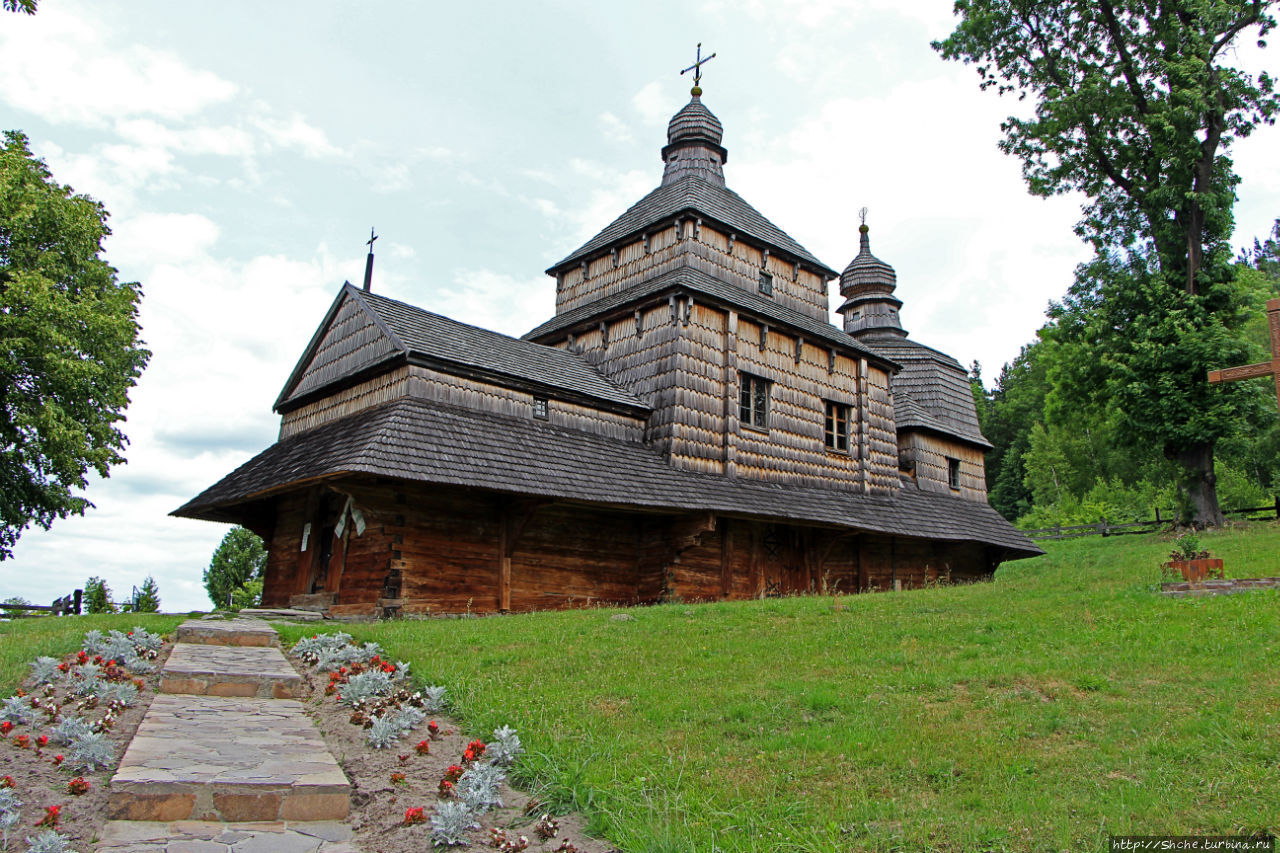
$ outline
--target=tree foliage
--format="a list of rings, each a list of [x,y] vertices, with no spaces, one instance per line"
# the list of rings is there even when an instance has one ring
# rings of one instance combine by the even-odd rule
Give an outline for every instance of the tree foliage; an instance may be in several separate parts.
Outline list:
[[[134,612],[158,612],[160,604],[158,585],[151,575],[145,578],[134,602]]]
[[[29,15],[34,15],[37,9],[38,4],[38,0],[3,0],[2,4],[4,11],[17,12],[23,12]]]
[[[84,589],[84,602],[87,613],[91,614],[108,613],[116,613],[117,609],[111,598],[111,591],[104,579],[94,576],[86,581]]]
[[[109,234],[106,210],[98,203],[55,182],[43,162],[33,157],[22,133],[6,132],[0,150],[0,560],[9,556],[21,532],[32,523],[47,529],[54,519],[82,513],[92,505],[79,494],[90,468],[105,478],[112,466],[125,462],[122,452],[127,440],[117,424],[123,420],[129,392],[150,356],[138,340],[137,306],[142,293],[136,283],[118,283],[115,270],[100,256],[103,239]]]
[[[252,582],[257,581],[256,590],[259,596],[261,591],[261,580],[266,566],[267,552],[262,539],[248,529],[236,526],[232,528],[224,537],[212,556],[209,567],[204,571],[203,580],[211,601],[218,608],[233,607],[237,608],[257,603],[252,589],[246,590]]]
[[[1244,350],[1237,337],[1248,314],[1237,297],[1228,242],[1238,179],[1229,156],[1230,143],[1273,121],[1280,102],[1269,74],[1251,75],[1229,64],[1237,38],[1250,31],[1261,41],[1274,26],[1273,0],[1101,0],[958,0],[954,8],[962,20],[950,37],[933,45],[946,58],[975,63],[983,88],[1032,100],[1031,114],[1006,119],[1001,149],[1021,160],[1030,191],[1044,196],[1078,190],[1089,198],[1075,231],[1095,247],[1095,260],[1078,268],[1075,285],[1052,314],[1056,327],[1048,337],[1071,356],[1057,360],[1049,406],[1106,409],[1117,439],[1133,447],[1155,447],[1184,468],[1181,483],[1196,522],[1220,523],[1214,467],[1215,443],[1238,428],[1255,394],[1247,389],[1208,386],[1207,370],[1238,363]]]

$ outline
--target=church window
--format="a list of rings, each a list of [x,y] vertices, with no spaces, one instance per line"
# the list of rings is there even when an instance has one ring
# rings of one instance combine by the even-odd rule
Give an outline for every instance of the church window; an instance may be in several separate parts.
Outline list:
[[[948,457],[947,459],[948,469],[948,483],[951,489],[960,490],[960,460]]]
[[[534,417],[540,419],[548,419],[548,399],[545,397],[533,397],[532,412]]]
[[[849,449],[849,430],[850,406],[830,401],[825,401],[825,435],[824,440],[826,448],[833,451],[847,453]]]
[[[759,280],[759,292],[764,295],[771,296],[773,291],[773,276],[771,273],[761,270]]]
[[[740,423],[744,426],[764,430],[768,430],[768,413],[771,385],[769,381],[743,372],[740,376]]]

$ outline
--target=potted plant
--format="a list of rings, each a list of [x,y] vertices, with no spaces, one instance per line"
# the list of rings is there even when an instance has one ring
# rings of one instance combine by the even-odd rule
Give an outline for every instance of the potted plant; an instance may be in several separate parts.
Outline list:
[[[1213,558],[1208,550],[1202,550],[1198,536],[1192,531],[1175,540],[1174,547],[1169,556],[1169,561],[1163,564],[1163,568],[1179,573],[1187,582],[1196,583],[1207,578],[1222,578],[1224,574],[1223,562],[1222,558]]]

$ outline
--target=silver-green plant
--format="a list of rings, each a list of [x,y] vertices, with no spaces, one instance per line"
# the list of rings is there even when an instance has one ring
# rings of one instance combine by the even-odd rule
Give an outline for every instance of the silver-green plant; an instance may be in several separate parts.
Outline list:
[[[69,745],[82,735],[90,733],[92,730],[89,725],[79,718],[71,716],[64,716],[50,731],[51,737],[55,743],[62,745]]]
[[[486,753],[490,763],[500,766],[510,767],[524,750],[516,730],[505,725],[493,731],[493,739],[488,745]]]
[[[7,850],[9,830],[20,822],[22,802],[11,788],[2,788],[0,792],[0,837],[3,841],[3,846]]]
[[[301,639],[293,646],[291,654],[315,665],[322,652],[335,650],[349,645],[352,639],[351,635],[341,632],[334,632]]]
[[[83,650],[92,655],[98,654],[101,651],[105,636],[100,630],[94,629],[85,633],[82,645]]]
[[[46,656],[40,656],[30,664],[32,672],[30,678],[36,686],[51,683],[58,677],[58,667],[60,663],[58,659]]]
[[[158,651],[161,647],[163,643],[163,639],[160,635],[152,633],[143,628],[138,626],[133,626],[131,640],[140,650],[151,651]]]
[[[385,696],[393,691],[392,677],[382,670],[371,670],[350,677],[347,683],[340,688],[341,702],[350,705],[357,705],[372,699]]]
[[[370,745],[377,749],[384,749],[390,747],[405,734],[408,730],[393,712],[371,717],[371,725],[366,731],[366,738]]]
[[[0,707],[0,720],[16,725],[21,724],[29,724],[35,721],[37,715],[28,698],[15,695],[7,698]]]
[[[471,765],[458,780],[459,798],[473,813],[482,814],[494,807],[502,807],[503,803],[500,796],[500,787],[505,778],[505,770],[486,762]]]
[[[28,846],[26,853],[76,853],[68,838],[51,829],[43,831],[35,836],[26,838]]]
[[[469,830],[479,828],[472,812],[462,801],[443,801],[437,805],[431,817],[431,839],[434,846],[458,846],[468,844],[466,834]]]
[[[110,767],[114,762],[114,752],[104,733],[90,731],[79,735],[73,740],[68,750],[69,756],[66,763],[73,768],[82,768],[91,772],[100,767]]]
[[[437,713],[444,710],[446,693],[446,688],[442,686],[433,685],[426,686],[420,691],[424,702],[423,706],[428,713]]]

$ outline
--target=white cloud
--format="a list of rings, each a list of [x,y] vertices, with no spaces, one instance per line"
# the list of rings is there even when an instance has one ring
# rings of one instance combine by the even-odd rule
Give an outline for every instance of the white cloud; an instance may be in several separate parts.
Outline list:
[[[678,107],[672,108],[678,100],[675,96],[675,87],[665,82],[654,81],[647,84],[634,95],[631,100],[632,107],[639,115],[644,124],[652,126],[665,126]]]
[[[252,124],[264,134],[266,143],[271,147],[288,150],[295,150],[312,159],[340,158],[345,156],[344,151],[330,143],[324,131],[308,122],[304,117],[296,113],[285,119],[279,119],[269,116],[260,116],[252,120]]]
[[[606,111],[599,115],[598,124],[601,133],[605,139],[616,142],[625,142],[632,141],[634,137],[626,123],[612,112]]]
[[[139,45],[122,46],[111,43],[113,34],[106,22],[87,13],[79,16],[48,5],[36,17],[6,16],[5,26],[0,29],[0,79],[6,80],[0,95],[10,106],[36,115],[50,122],[105,126],[122,117],[157,116],[174,119],[193,116],[213,104],[224,102],[236,95],[236,85],[210,72],[194,69],[173,53]]]
[[[205,255],[217,240],[220,230],[213,221],[200,214],[144,213],[134,217],[117,221],[107,242],[107,255],[117,267],[144,268],[149,265],[172,264],[195,259]]]
[[[455,272],[450,286],[438,290],[427,309],[463,322],[518,337],[554,314],[554,287],[547,276],[519,278],[487,269],[472,269]]]

